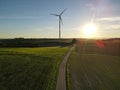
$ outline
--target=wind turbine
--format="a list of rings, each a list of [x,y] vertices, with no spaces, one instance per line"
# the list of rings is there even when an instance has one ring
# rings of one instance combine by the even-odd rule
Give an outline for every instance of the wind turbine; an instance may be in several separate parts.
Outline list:
[[[63,21],[61,16],[62,16],[66,9],[65,9],[59,14],[55,14],[51,13],[51,15],[57,16],[59,19],[59,41],[61,38],[61,24],[63,24]]]

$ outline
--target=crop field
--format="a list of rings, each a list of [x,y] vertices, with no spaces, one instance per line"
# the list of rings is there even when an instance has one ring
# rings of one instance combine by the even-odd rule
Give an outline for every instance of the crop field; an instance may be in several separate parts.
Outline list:
[[[97,46],[94,42],[96,41],[92,41],[82,42],[78,41],[76,46],[69,59],[67,66],[67,86],[68,90],[120,90],[120,42],[117,41],[118,45],[117,46],[116,42],[111,42],[110,40],[109,44],[105,44],[109,42],[104,42],[104,48],[101,44],[101,47]]]
[[[59,65],[63,57],[68,50],[68,47],[62,47],[64,48],[56,47],[48,47],[44,48],[0,48],[0,90],[55,90],[56,82]]]

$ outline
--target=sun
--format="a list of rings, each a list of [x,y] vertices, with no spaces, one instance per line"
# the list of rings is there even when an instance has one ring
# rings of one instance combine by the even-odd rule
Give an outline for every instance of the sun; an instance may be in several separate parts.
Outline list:
[[[90,24],[92,23],[85,25],[82,30],[83,32],[83,36],[86,38],[93,38],[95,36],[97,29],[96,25],[94,24]]]

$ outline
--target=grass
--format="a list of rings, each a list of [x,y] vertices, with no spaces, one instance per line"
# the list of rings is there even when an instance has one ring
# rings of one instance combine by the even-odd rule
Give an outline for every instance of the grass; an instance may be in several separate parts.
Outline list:
[[[105,54],[97,52],[101,48],[98,48],[92,45],[94,43],[89,43],[86,47],[84,50],[82,46],[77,45],[75,49],[72,53],[69,60],[67,68],[67,75],[68,79],[67,82],[68,86],[68,90],[120,90],[120,69],[119,71],[120,65],[120,59],[119,54],[115,55]],[[82,51],[83,50],[85,51]]]
[[[60,62],[61,62],[62,58],[68,50],[68,47],[61,48],[57,47],[48,47],[46,48],[0,48],[0,90],[55,90],[57,75],[58,70]]]

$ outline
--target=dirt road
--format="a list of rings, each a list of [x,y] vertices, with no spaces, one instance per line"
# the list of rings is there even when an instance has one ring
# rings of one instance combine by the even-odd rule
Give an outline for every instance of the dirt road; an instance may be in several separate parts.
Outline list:
[[[65,77],[65,69],[66,71],[65,67],[66,69],[66,64],[69,57],[73,49],[73,46],[65,56],[63,59],[63,60],[60,65],[59,70],[57,82],[56,86],[56,90],[66,90],[66,77],[65,79],[66,75]]]

